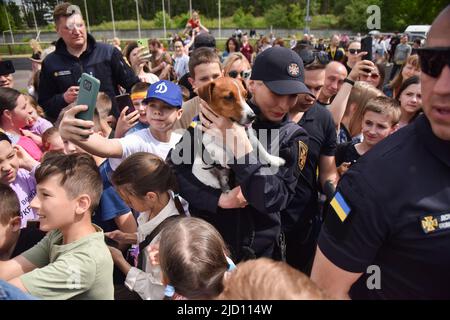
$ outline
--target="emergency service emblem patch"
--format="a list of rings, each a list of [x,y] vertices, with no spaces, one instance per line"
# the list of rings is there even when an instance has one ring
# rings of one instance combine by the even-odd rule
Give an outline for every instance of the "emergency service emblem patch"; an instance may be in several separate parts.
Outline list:
[[[308,147],[304,142],[300,141],[298,141],[299,145],[298,165],[301,171],[303,169],[305,165],[308,151]]]
[[[422,216],[420,219],[421,227],[425,234],[427,234],[431,233],[448,229],[450,229],[450,213],[445,213],[447,214],[439,214]]]
[[[288,67],[288,74],[292,77],[298,77],[300,73],[300,69],[298,65],[299,64],[294,63],[290,63]]]
[[[435,231],[438,225],[438,223],[437,219],[436,219],[431,216],[426,216],[422,218],[421,222],[422,228],[425,233],[429,233]]]

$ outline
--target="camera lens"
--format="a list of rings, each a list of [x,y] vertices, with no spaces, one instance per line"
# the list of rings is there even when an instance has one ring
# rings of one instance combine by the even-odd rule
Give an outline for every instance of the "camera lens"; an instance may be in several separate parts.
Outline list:
[[[85,89],[89,91],[91,90],[92,86],[91,82],[87,80],[85,80],[83,84],[84,88]]]

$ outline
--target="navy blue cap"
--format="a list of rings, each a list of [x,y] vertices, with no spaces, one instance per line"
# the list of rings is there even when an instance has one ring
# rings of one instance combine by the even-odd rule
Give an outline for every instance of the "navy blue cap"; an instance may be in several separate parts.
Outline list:
[[[313,95],[311,93],[304,83],[304,70],[303,61],[297,53],[290,49],[283,47],[273,47],[265,50],[261,53],[257,55],[252,69],[251,80],[260,80],[273,92],[280,95],[300,94],[303,93]]]
[[[204,32],[199,34],[195,37],[193,46],[195,50],[196,49],[203,47],[215,48],[216,46],[216,42],[215,38],[211,34]]]
[[[165,80],[161,80],[151,85],[148,89],[146,97],[142,102],[147,103],[149,99],[157,99],[162,101],[168,104],[173,107],[180,108],[183,102],[182,97],[182,92],[180,87],[172,82]]]

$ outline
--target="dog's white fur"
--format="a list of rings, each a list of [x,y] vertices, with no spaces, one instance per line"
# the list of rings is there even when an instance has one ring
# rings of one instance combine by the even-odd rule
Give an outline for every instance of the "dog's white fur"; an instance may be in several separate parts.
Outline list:
[[[207,133],[203,131],[202,138],[202,142],[211,159],[216,163],[219,163],[221,167],[208,165],[204,162],[201,152],[196,153],[192,169],[192,173],[204,184],[217,189],[221,189],[224,193],[230,191],[229,181],[230,167],[226,164],[233,160],[233,154],[222,144],[223,140]],[[262,145],[256,136],[254,130],[249,126],[247,132],[249,140],[254,150],[258,152],[259,160],[274,167],[280,167],[285,164],[285,160],[279,157],[274,156],[268,153],[266,149]],[[255,117],[254,112],[246,102],[244,96],[236,82],[232,82],[236,87],[239,94],[239,102],[242,108],[241,117],[238,121],[239,125],[250,125]],[[195,130],[201,130],[197,128]]]

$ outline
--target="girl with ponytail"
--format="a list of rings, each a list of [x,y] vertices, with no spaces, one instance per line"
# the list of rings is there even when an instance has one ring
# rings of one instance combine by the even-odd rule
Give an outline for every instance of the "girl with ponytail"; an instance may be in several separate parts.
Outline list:
[[[159,263],[161,268],[163,283],[166,287],[165,299],[179,300],[184,299],[214,299],[222,292],[224,280],[228,278],[235,265],[229,257],[229,252],[221,235],[212,225],[202,219],[191,217],[177,217],[168,223],[162,232],[159,247]]]
[[[185,215],[183,207],[177,194],[176,180],[173,171],[161,158],[150,153],[138,152],[125,159],[112,174],[111,180],[118,193],[128,206],[141,213],[138,219],[138,232],[133,234],[123,233],[117,230],[104,235],[120,243],[139,244],[139,251],[137,267],[131,266],[118,249],[109,246],[115,265],[126,275],[125,286],[138,294],[143,300],[159,300],[164,298],[164,290],[159,264],[154,262],[154,254],[163,228],[174,216]]]

